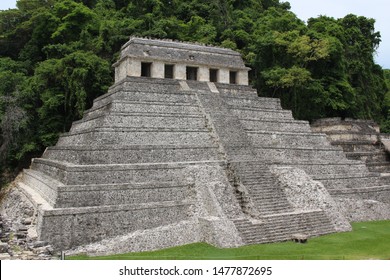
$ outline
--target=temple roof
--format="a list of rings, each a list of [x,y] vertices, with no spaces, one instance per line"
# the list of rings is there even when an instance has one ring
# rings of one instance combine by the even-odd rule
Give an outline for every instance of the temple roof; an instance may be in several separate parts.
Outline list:
[[[166,62],[192,64],[197,65],[206,65],[209,67],[223,67],[237,69],[248,69],[245,65],[240,53],[226,48],[217,47],[202,45],[185,42],[180,42],[169,40],[146,39],[146,38],[131,37],[129,41],[122,47],[120,60],[126,57],[130,57],[141,58],[147,60],[161,60]]]

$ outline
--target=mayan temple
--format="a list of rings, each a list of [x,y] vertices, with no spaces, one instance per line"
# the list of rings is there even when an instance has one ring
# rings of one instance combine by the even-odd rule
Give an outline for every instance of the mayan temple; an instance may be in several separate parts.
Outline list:
[[[69,249],[82,245],[106,241],[107,251],[116,252],[149,250],[204,241],[219,247],[235,247],[247,244],[274,242],[290,240],[298,235],[309,237],[350,230],[350,221],[390,219],[390,179],[369,170],[363,161],[347,159],[341,147],[332,146],[324,133],[312,131],[308,122],[293,119],[291,111],[283,110],[278,99],[258,97],[256,90],[249,86],[248,71],[239,53],[228,49],[173,41],[132,38],[122,47],[120,59],[115,64],[115,83],[106,94],[94,100],[93,107],[85,112],[83,119],[74,122],[69,132],[60,136],[56,146],[47,148],[42,157],[34,159],[29,170],[24,171],[18,190],[30,200],[36,210],[34,221],[38,238],[51,243],[59,250]]]

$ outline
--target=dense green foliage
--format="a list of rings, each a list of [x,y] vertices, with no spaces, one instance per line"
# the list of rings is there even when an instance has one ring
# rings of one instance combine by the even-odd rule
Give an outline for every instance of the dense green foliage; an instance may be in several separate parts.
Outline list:
[[[381,36],[374,30],[374,20],[349,14],[341,19],[323,17],[313,18],[306,24],[290,11],[290,4],[274,0],[103,0],[19,0],[15,9],[0,12],[0,168],[8,167],[12,168],[25,166],[31,157],[40,153],[47,146],[55,144],[58,135],[68,129],[73,121],[82,117],[83,111],[90,106],[94,98],[104,93],[113,82],[111,65],[116,59],[121,46],[132,35],[200,42],[232,48],[241,52],[248,66],[252,68],[251,81],[262,96],[281,97],[283,108],[292,109],[296,118],[309,120],[323,117],[338,116],[373,119],[382,124],[383,128],[390,132],[388,86],[385,82],[384,71],[372,61]]]
[[[390,130],[390,71],[389,69],[385,69],[387,70],[384,70],[384,74],[387,87],[387,93],[386,91],[384,102],[382,108],[383,106],[383,112],[384,120],[381,127],[382,130],[388,132],[389,134]]]
[[[390,244],[388,241],[390,233],[390,221],[376,221],[374,222],[361,222],[352,224],[353,228],[353,232],[337,233],[310,239],[304,244],[289,242],[243,246],[238,248],[220,249],[204,243],[191,244],[157,251],[133,253],[105,256],[90,257],[83,255],[69,257],[69,259],[92,259],[115,260],[225,260],[298,260],[302,259],[311,260],[362,260],[375,259],[390,260]]]

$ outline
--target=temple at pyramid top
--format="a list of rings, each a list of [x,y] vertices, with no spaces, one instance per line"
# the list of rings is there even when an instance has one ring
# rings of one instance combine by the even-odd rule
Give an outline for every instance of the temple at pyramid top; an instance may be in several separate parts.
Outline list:
[[[250,68],[246,67],[241,57],[240,53],[225,48],[205,46],[188,43],[164,40],[160,40],[131,37],[129,41],[122,47],[120,60],[114,64],[115,70],[115,82],[119,82],[128,76],[137,77],[142,77],[161,78],[183,80],[194,80],[206,82],[214,82],[228,84],[248,85],[248,72]]]

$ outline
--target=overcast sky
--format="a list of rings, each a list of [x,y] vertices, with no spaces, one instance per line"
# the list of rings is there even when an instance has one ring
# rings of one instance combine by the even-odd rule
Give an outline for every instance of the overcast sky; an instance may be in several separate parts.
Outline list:
[[[378,50],[377,51],[376,62],[384,68],[390,69],[390,1],[388,0],[308,0],[289,0],[291,6],[291,10],[301,19],[305,21],[311,17],[316,17],[319,15],[324,15],[336,18],[340,18],[350,13],[363,16],[370,18],[374,18],[376,21],[376,30],[381,32],[382,41]],[[0,0],[0,10],[11,8],[15,8],[16,0]]]

